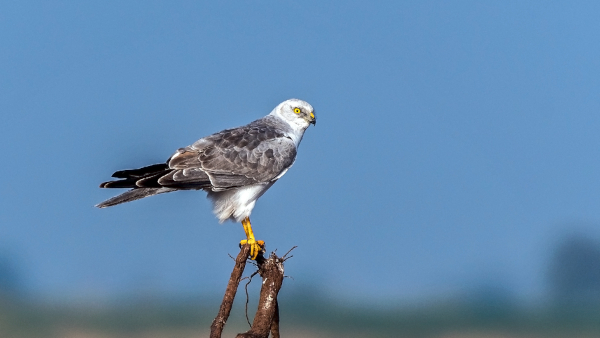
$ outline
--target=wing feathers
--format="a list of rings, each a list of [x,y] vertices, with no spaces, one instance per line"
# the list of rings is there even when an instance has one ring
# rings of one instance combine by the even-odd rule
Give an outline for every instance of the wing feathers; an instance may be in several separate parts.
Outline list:
[[[135,183],[137,187],[144,188],[144,187],[149,188],[158,188],[162,186],[158,183],[159,178],[170,172],[170,170],[167,170],[145,177],[139,180]]]
[[[165,164],[157,164],[137,169],[117,171],[112,176],[121,180],[102,183],[100,188],[135,188],[97,206],[101,207],[109,206],[161,193],[182,189],[208,189],[220,191],[255,184],[268,183],[278,179],[294,162],[296,155],[296,145],[292,140],[273,127],[263,124],[259,121],[246,126],[224,131],[199,140],[192,145],[178,150]]]
[[[191,189],[196,189],[207,188],[211,187],[210,179],[207,174],[200,169],[194,168],[195,169],[174,170],[158,179],[158,184],[164,186],[177,187]]]
[[[113,174],[112,177],[117,178],[138,178],[143,177],[169,169],[168,165],[165,162],[160,164],[156,164],[137,169],[127,170],[118,171]]]
[[[126,180],[112,181],[104,182],[100,184],[100,188],[132,188],[136,187],[135,183],[137,179],[124,179]]]
[[[168,163],[168,167],[172,169],[178,169],[195,168],[201,165],[199,158],[199,153],[194,150],[182,148],[169,159]]]

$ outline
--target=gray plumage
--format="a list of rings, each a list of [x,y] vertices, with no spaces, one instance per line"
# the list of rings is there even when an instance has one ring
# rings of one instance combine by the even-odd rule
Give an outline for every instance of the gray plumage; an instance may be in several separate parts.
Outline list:
[[[176,191],[178,189],[168,188],[135,188],[124,193],[109,199],[95,206],[101,208],[113,206],[119,204],[136,200],[146,197],[168,192]]]
[[[297,148],[307,127],[316,122],[312,106],[302,100],[292,99],[280,104],[268,115],[249,124],[238,128],[228,129],[200,139],[191,145],[178,150],[163,164],[157,164],[138,169],[115,172],[112,176],[121,180],[105,182],[100,185],[101,188],[132,188],[129,191],[100,203],[97,207],[104,208],[158,194],[180,190],[204,190],[208,192],[208,197],[213,201],[215,213],[221,222],[228,219],[240,220],[249,216],[256,200],[293,165],[297,154]]]

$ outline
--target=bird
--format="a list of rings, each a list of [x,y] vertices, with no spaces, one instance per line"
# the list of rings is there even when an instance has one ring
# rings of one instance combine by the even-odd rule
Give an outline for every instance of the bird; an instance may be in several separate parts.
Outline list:
[[[213,211],[220,223],[229,220],[242,223],[247,238],[241,241],[239,245],[250,244],[250,259],[255,260],[259,253],[264,252],[265,245],[264,241],[256,240],[250,221],[250,216],[257,200],[279,179],[291,168],[295,161],[300,143],[306,130],[311,124],[316,126],[316,117],[313,107],[305,101],[297,99],[289,99],[279,104],[267,115],[244,126],[224,130],[202,138],[190,145],[179,149],[164,163],[150,165],[141,168],[117,171],[111,176],[118,179],[100,184],[100,188],[131,188],[128,191],[97,204],[97,208],[104,208],[160,194],[183,190],[204,190],[213,204]]]

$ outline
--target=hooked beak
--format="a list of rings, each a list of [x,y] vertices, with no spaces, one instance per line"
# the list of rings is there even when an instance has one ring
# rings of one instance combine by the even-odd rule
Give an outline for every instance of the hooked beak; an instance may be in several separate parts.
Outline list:
[[[314,125],[315,127],[316,125],[316,115],[315,117],[314,113],[310,113],[311,118],[312,118],[310,122],[309,123]]]

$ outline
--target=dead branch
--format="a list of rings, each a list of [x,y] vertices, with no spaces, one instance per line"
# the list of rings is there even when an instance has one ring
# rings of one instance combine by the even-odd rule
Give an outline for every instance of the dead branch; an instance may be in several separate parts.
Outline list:
[[[212,323],[211,328],[210,338],[220,338],[224,327],[229,316],[234,299],[245,267],[247,258],[250,252],[250,245],[243,245],[235,261],[235,265],[229,281],[218,313]]]
[[[261,253],[256,260],[258,268],[258,273],[262,278],[262,285],[259,299],[258,308],[251,327],[249,331],[237,335],[236,338],[268,338],[270,332],[273,338],[279,338],[279,311],[277,297],[283,282],[284,274],[283,259],[272,253],[267,260]],[[214,320],[211,326],[210,338],[220,338],[225,324],[229,316],[235,295],[237,291],[250,249],[248,245],[244,245],[237,257],[235,266],[230,278],[218,315]]]
[[[235,338],[267,338],[270,332],[273,328],[273,337],[279,337],[279,322],[277,296],[282,285],[284,273],[283,260],[273,253],[272,253],[268,259],[256,259],[259,267],[259,273],[263,281],[261,289],[258,307],[251,329],[245,333],[238,334]]]
[[[278,301],[276,298],[275,303],[275,311],[271,325],[271,334],[272,338],[280,338],[279,329],[279,312]]]

